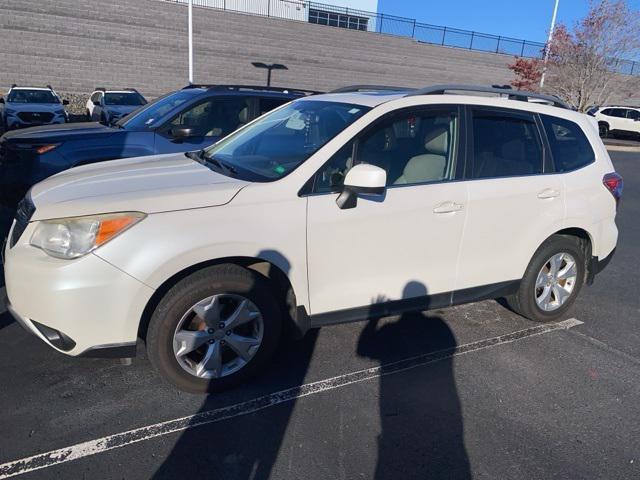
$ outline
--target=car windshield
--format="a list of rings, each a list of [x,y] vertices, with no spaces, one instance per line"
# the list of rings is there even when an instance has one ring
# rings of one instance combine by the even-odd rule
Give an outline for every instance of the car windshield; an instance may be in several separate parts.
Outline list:
[[[107,92],[109,93],[105,93],[104,98],[105,105],[137,106],[144,105],[145,102],[141,95],[136,93],[124,92],[115,92],[111,93]]]
[[[371,109],[369,107],[345,103],[311,100],[303,100],[290,103],[283,107],[265,115],[251,125],[227,137],[206,150],[204,157],[227,166],[237,172],[237,176],[252,181],[274,181],[290,173],[323,146],[351,124]]]
[[[157,99],[119,121],[117,125],[124,128],[131,129],[137,129],[152,128],[170,111],[193,98],[198,92],[194,90],[181,90],[161,97]]]
[[[13,89],[9,94],[7,100],[8,102],[23,103],[38,103],[43,104],[47,103],[49,104],[60,103],[59,99],[49,90],[39,90],[17,89]]]

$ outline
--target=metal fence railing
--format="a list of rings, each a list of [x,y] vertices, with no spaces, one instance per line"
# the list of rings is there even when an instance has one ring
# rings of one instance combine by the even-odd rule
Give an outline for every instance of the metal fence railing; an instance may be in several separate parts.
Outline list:
[[[416,19],[360,10],[304,0],[193,0],[194,6],[251,14],[268,17],[301,21],[338,27],[369,31],[384,34],[411,38],[422,43],[531,58],[541,58],[545,47],[544,43],[506,37],[417,22]],[[614,67],[617,72],[630,75],[640,75],[640,62],[617,60]],[[162,0],[172,3],[186,4],[189,0]]]

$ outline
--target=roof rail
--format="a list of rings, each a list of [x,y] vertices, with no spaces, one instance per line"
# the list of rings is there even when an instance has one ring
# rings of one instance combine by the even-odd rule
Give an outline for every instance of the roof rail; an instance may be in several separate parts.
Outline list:
[[[529,98],[543,100],[557,107],[572,110],[569,105],[555,96],[530,92],[508,89],[504,87],[491,87],[470,85],[458,84],[451,84],[449,85],[436,85],[420,89],[411,92],[406,96],[427,95],[439,95],[454,91],[468,92],[487,93],[492,93],[500,95],[507,95],[510,99],[522,101],[529,101]]]
[[[383,91],[387,92],[396,91],[400,92],[403,91],[411,91],[416,89],[414,88],[379,85],[353,85],[342,87],[331,91],[328,93],[343,93],[375,91]]]
[[[104,87],[95,87],[94,91],[100,91],[105,92],[106,90],[106,88]]]
[[[17,83],[16,85],[15,83],[11,85],[11,88],[13,88],[17,87]]]
[[[245,85],[203,84],[190,84],[182,88],[184,89],[199,88],[204,88],[212,90],[227,90],[231,91],[248,90],[271,92],[292,93],[303,95],[321,94],[323,92],[312,90],[293,88],[266,86]]]
[[[47,84],[46,87],[53,91],[53,87],[49,84]]]

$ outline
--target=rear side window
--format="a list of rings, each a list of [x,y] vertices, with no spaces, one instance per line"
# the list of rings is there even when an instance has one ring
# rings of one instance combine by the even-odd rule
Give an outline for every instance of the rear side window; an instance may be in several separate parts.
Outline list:
[[[559,118],[545,115],[541,115],[542,120],[549,142],[555,166],[556,172],[567,172],[581,168],[591,163],[595,160],[595,155],[588,140],[579,125],[573,122]]]
[[[473,165],[471,177],[476,179],[530,175],[543,173],[543,150],[536,122],[533,116],[525,113],[511,113],[500,111],[474,109],[472,119],[473,141]]]
[[[640,118],[640,111],[636,110],[632,110],[630,109],[628,110],[627,111],[627,118],[634,120],[639,120]]]

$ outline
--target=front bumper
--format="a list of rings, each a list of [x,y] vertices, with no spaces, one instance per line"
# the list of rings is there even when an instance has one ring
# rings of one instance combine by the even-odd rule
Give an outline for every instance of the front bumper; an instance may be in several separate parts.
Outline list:
[[[66,123],[67,121],[65,117],[56,116],[48,121],[26,121],[14,116],[6,117],[6,129],[10,130],[33,127],[38,126],[60,124]]]
[[[30,224],[16,245],[12,249],[7,245],[5,252],[5,282],[11,313],[21,325],[56,350],[72,356],[117,356],[130,357],[134,355],[139,323],[144,309],[154,290],[91,253],[76,260],[63,260],[52,258],[42,251],[27,244],[35,224]]]

